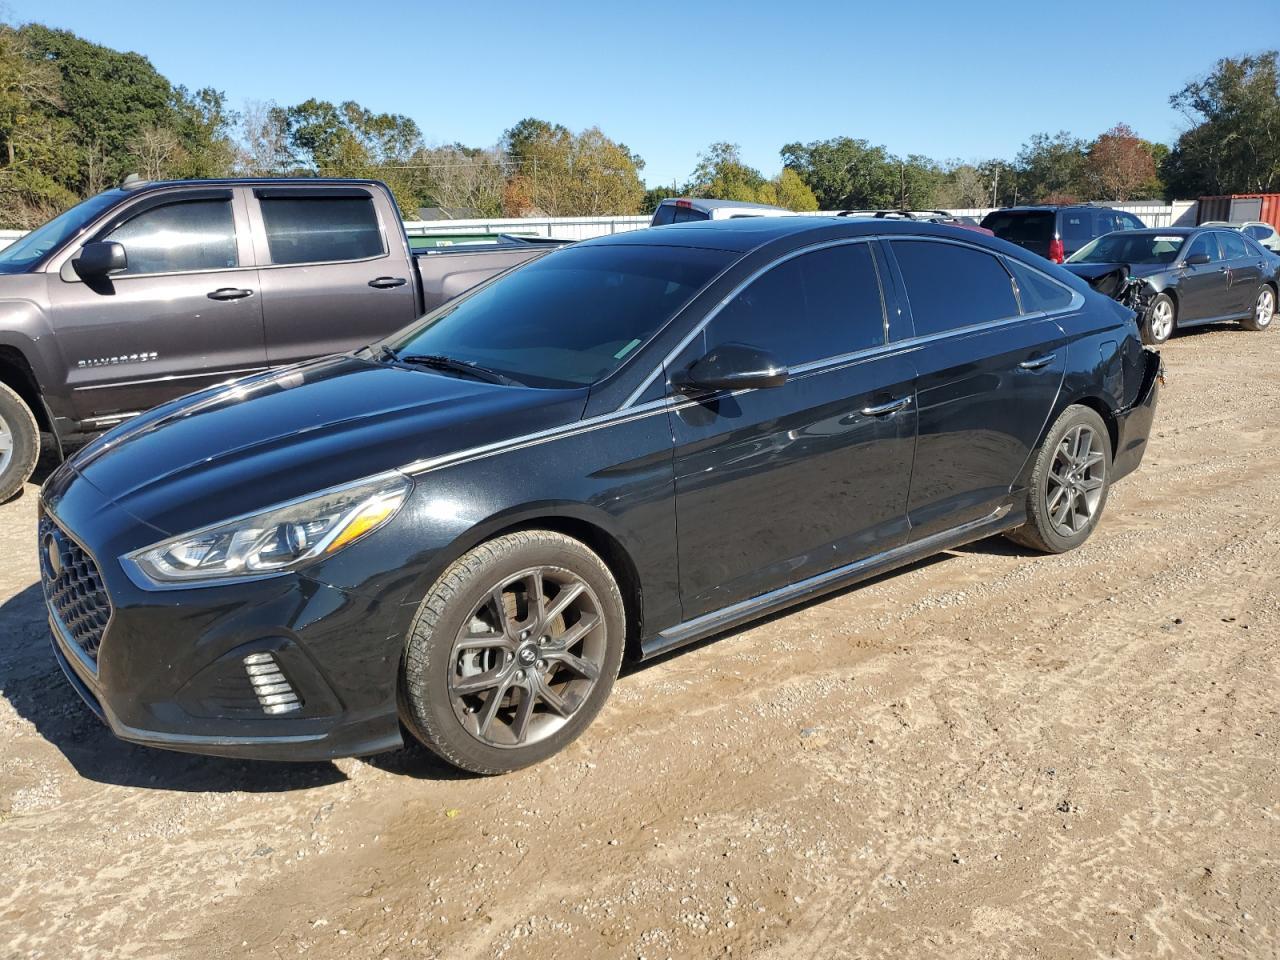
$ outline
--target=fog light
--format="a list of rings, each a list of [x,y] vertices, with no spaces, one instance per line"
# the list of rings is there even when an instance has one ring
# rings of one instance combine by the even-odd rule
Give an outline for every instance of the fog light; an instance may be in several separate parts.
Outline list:
[[[257,652],[247,655],[243,660],[248,677],[264,713],[271,715],[282,714],[300,710],[302,706],[302,702],[285,677],[279,665],[272,654],[268,652]]]

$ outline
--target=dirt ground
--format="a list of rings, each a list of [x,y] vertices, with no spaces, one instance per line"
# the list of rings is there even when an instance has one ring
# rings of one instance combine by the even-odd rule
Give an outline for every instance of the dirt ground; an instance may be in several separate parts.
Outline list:
[[[624,674],[598,722],[562,756],[516,775],[486,780],[455,775],[416,750],[326,765],[271,765],[196,758],[118,743],[76,699],[51,657],[34,561],[35,487],[0,509],[0,957],[616,958],[1079,957],[1273,957],[1280,954],[1280,499],[1280,337],[1226,328],[1179,337],[1164,349],[1170,376],[1144,467],[1113,490],[1102,526],[1082,550],[1057,558],[1031,556],[998,539],[979,543]]]

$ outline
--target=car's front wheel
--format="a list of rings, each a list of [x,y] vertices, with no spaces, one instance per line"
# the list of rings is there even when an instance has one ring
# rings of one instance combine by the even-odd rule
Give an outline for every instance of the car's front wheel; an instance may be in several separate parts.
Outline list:
[[[40,452],[40,436],[38,424],[31,410],[17,393],[4,384],[0,382],[0,504],[14,495],[30,477],[35,467]]]
[[[1112,453],[1109,432],[1098,412],[1081,405],[1067,407],[1053,424],[1037,454],[1027,495],[1026,523],[1006,534],[1014,541],[1042,552],[1061,553],[1079,546],[1088,538],[1099,521],[1107,499]]]
[[[609,695],[621,663],[626,629],[625,607],[617,584],[607,565],[582,542],[554,531],[528,530],[505,535],[475,547],[452,564],[434,584],[420,605],[405,646],[401,698],[405,723],[428,748],[455,766],[481,774],[503,773],[535,763],[563,749],[589,725]]]
[[[1145,320],[1142,326],[1142,338],[1145,344],[1158,345],[1167,341],[1176,328],[1176,304],[1168,294],[1159,293],[1148,307]]]
[[[1254,312],[1248,317],[1241,321],[1241,325],[1244,329],[1252,331],[1263,331],[1270,327],[1275,317],[1277,302],[1275,289],[1268,284],[1264,284],[1256,298]]]

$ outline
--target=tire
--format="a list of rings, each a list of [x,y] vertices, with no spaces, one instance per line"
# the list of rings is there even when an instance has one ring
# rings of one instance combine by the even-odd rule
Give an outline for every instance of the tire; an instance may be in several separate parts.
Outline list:
[[[1276,289],[1269,284],[1264,284],[1260,290],[1255,304],[1254,311],[1250,316],[1240,321],[1241,327],[1247,331],[1259,332],[1270,328],[1275,317],[1277,304]]]
[[[20,396],[5,384],[0,383],[0,504],[10,499],[30,477],[35,468],[40,449],[40,436],[38,424],[32,412]]]
[[[1055,421],[1038,451],[1027,495],[1026,523],[1006,534],[1010,539],[1024,546],[1046,553],[1062,553],[1075,548],[1087,540],[1101,518],[1109,490],[1112,459],[1111,441],[1105,423],[1095,411],[1085,406],[1074,405],[1067,408]],[[1085,455],[1080,453],[1080,438],[1088,434],[1089,446]],[[1070,506],[1064,508],[1063,496],[1071,497]]]
[[[1160,293],[1149,304],[1141,325],[1142,341],[1148,345],[1159,345],[1167,341],[1176,329],[1177,323],[1177,305],[1167,293]]]
[[[406,641],[400,690],[402,719],[417,739],[445,761],[466,771],[489,775],[509,772],[543,760],[567,746],[589,725],[608,697],[621,664],[626,632],[626,610],[617,584],[607,565],[583,543],[555,531],[531,530],[508,534],[477,546],[453,563],[435,582],[420,605]],[[543,604],[530,602],[541,595]]]

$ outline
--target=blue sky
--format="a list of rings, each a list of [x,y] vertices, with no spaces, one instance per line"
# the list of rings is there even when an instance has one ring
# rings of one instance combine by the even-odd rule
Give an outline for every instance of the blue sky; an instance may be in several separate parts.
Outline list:
[[[961,2],[641,2],[406,2],[212,3],[80,0],[7,0],[9,19],[70,29],[96,42],[141,53],[176,84],[222,88],[236,107],[248,100],[353,99],[374,110],[409,114],[430,142],[496,143],[505,127],[528,115],[579,128],[596,125],[643,156],[649,185],[684,180],[709,142],[739,142],[746,160],[771,175],[779,169],[782,144],[846,134],[889,146],[890,151],[961,159],[1012,156],[1031,133],[1064,129],[1088,138],[1123,120],[1148,139],[1172,141],[1185,125],[1167,97],[1221,57],[1280,46],[1280,5],[1274,0],[1227,2]]]

